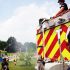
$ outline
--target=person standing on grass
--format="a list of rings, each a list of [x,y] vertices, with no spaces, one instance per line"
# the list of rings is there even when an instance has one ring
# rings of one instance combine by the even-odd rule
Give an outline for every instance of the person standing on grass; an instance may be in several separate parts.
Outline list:
[[[4,58],[2,64],[1,63],[2,67],[1,70],[9,70],[9,66],[8,68],[9,65],[7,61],[6,62],[6,58]]]
[[[16,67],[16,59],[14,59],[14,64]]]
[[[44,70],[45,64],[45,62],[43,58],[42,57],[41,55],[37,62],[39,63],[38,70]]]

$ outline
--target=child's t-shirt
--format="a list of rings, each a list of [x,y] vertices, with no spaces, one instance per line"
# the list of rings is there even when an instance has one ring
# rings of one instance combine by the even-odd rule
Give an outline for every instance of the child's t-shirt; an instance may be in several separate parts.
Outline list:
[[[61,7],[59,8],[64,7],[64,10],[68,10],[68,7],[66,3],[61,4]]]

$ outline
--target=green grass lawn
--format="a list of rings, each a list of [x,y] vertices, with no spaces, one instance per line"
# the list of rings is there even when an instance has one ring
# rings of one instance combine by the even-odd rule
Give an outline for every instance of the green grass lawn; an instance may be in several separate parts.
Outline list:
[[[10,70],[34,70],[34,66],[33,65],[29,66],[17,65],[16,66],[12,63],[9,64]]]
[[[21,65],[20,66],[18,62],[16,66],[15,66],[13,62],[9,62],[9,69],[12,70],[35,70],[34,67],[34,65],[27,66]],[[1,62],[0,64],[0,70],[1,68]]]
[[[16,61],[16,65],[14,65],[14,62],[9,62],[9,69],[12,70],[35,70],[36,58],[33,57],[33,54],[32,52],[31,55],[30,52],[27,56],[27,54],[22,52],[22,54],[21,52],[19,57],[21,58]],[[26,59],[27,64],[29,62],[29,60],[31,64],[29,65],[25,65],[25,63],[24,59]],[[12,56],[12,54],[10,53],[7,54]],[[29,56],[32,55],[31,58],[32,59],[28,58],[29,57],[31,57]],[[1,61],[0,63],[0,70],[1,68]],[[26,55],[27,57],[25,57]],[[28,61],[28,62],[27,62],[27,61]]]

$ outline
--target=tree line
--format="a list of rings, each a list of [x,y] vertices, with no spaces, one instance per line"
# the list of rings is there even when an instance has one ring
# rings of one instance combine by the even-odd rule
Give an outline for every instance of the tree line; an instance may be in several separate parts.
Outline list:
[[[36,51],[36,44],[32,42],[29,43],[29,42],[24,43],[24,45],[19,42],[17,42],[15,37],[9,37],[7,41],[1,41],[0,39],[0,50],[3,50],[9,52],[18,52],[19,51],[23,52],[30,51],[34,51],[32,52]]]

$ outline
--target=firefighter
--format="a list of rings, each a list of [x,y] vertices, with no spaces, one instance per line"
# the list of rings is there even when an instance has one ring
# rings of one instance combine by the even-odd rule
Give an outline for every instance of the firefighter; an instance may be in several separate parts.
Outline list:
[[[65,0],[58,0],[58,2],[61,6],[60,5],[60,10],[58,12],[55,16],[52,17],[55,18],[59,16],[64,12],[68,10],[68,7],[66,3],[65,4]]]
[[[44,70],[45,62],[43,58],[41,57],[43,56],[40,56],[37,62],[39,63],[38,70]]]
[[[67,70],[70,70],[70,68],[69,66]]]
[[[68,42],[68,47],[70,53],[70,30],[67,36]]]

